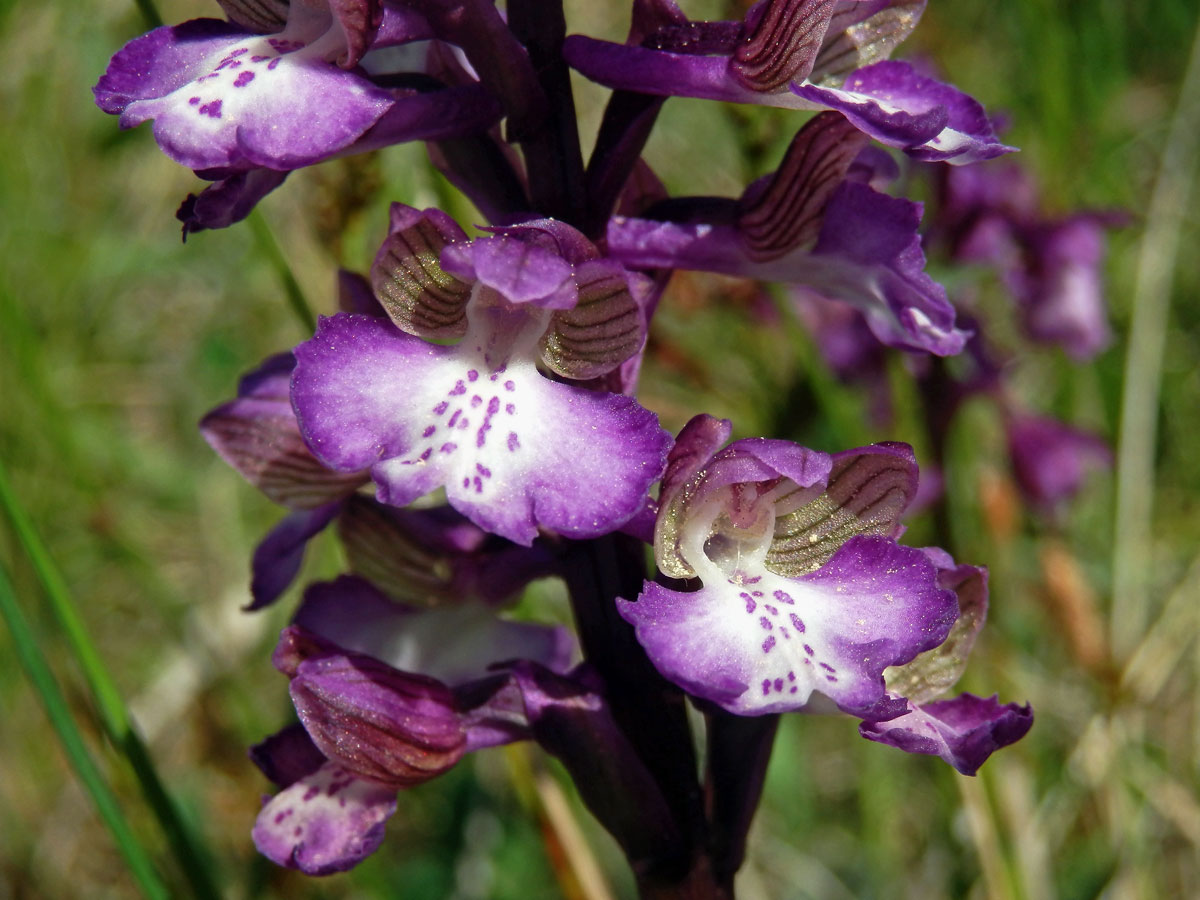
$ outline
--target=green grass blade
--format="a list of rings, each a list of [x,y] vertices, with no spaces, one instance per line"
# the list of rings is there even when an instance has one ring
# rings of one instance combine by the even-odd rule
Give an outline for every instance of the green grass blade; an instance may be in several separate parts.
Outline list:
[[[39,697],[72,767],[88,793],[145,896],[157,900],[167,900],[169,893],[153,866],[148,854],[131,830],[114,794],[91,756],[51,671],[21,610],[6,571],[0,565],[0,611],[12,635],[16,657]]]
[[[221,895],[198,837],[187,827],[164,785],[145,745],[133,724],[118,690],[76,610],[65,582],[9,484],[6,469],[0,460],[0,503],[44,590],[50,605],[93,695],[101,725],[111,742],[124,753],[138,781],[143,794],[166,835],[169,844],[195,895],[202,900],[217,900]]]
[[[1116,535],[1114,551],[1114,582],[1110,640],[1118,659],[1124,661],[1143,638],[1149,605],[1147,577],[1149,573],[1157,433],[1163,363],[1170,312],[1171,291],[1183,227],[1193,208],[1189,204],[1200,152],[1200,28],[1197,28],[1148,210],[1139,256],[1126,361],[1117,463]]]
[[[315,331],[316,321],[313,312],[278,243],[270,226],[259,210],[255,208],[248,217],[248,222],[260,249],[266,256],[274,269],[284,289],[290,307],[305,330],[306,337]]]

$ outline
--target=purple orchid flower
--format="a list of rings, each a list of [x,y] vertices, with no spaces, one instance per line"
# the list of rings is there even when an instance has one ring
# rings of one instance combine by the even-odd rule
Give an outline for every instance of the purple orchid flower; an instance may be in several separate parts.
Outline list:
[[[304,438],[319,460],[339,471],[370,469],[381,502],[401,506],[443,485],[450,504],[482,528],[528,546],[541,526],[571,537],[593,537],[616,530],[644,508],[648,487],[662,473],[670,440],[652,415],[626,396],[592,392],[544,377],[535,368],[539,361],[561,377],[587,380],[614,369],[643,347],[645,323],[634,295],[639,280],[616,262],[603,258],[575,229],[549,219],[491,230],[492,236],[471,241],[445,213],[393,206],[392,228],[371,272],[376,292],[392,320],[344,314],[322,319],[316,337],[296,348],[297,367],[292,379],[292,399]],[[422,338],[459,339],[455,345],[436,345]]]
[[[565,629],[501,622],[482,606],[461,606],[419,611],[397,605],[361,578],[344,577],[310,588],[292,625],[284,630],[274,658],[277,667],[290,677],[290,692],[305,732],[288,729],[254,749],[257,762],[284,789],[264,804],[252,836],[260,851],[277,863],[313,874],[327,874],[352,867],[379,847],[386,819],[396,810],[396,791],[439,775],[455,765],[465,753],[528,737],[531,729],[519,680],[487,673],[491,663],[518,658],[554,673],[566,671],[574,645]]]
[[[669,0],[649,0],[635,4],[633,29],[627,44],[616,44],[579,35],[570,36],[563,47],[567,62],[588,78],[614,89],[661,96],[680,96],[808,110],[831,109],[843,113],[862,133],[919,159],[966,163],[998,156],[1012,150],[999,142],[984,110],[975,100],[953,87],[921,75],[908,63],[885,61],[891,50],[913,30],[924,8],[924,0],[872,0],[868,2],[836,2],[832,0],[763,0],[751,8],[743,22],[692,22]]]
[[[289,352],[271,358],[241,380],[238,398],[211,411],[200,423],[201,433],[221,457],[272,500],[291,510],[260,542],[252,556],[251,611],[273,604],[299,574],[308,542],[335,521],[352,571],[368,577],[398,599],[419,603],[480,599],[493,604],[508,599],[532,580],[554,573],[556,562],[544,548],[522,548],[487,533],[447,506],[422,510],[398,510],[354,493],[369,480],[369,472],[335,472],[316,459],[304,442],[290,401],[290,382],[296,359]],[[382,312],[367,286],[364,298],[356,279],[343,272],[342,285],[346,304],[382,317]]]
[[[864,141],[840,114],[829,112],[815,118],[797,133],[777,173],[751,185],[738,201],[705,199],[670,201],[650,210],[644,218],[612,217],[607,228],[608,253],[625,264],[633,267],[695,269],[801,285],[827,298],[844,301],[861,309],[872,332],[885,345],[948,356],[960,352],[968,335],[955,327],[955,312],[942,288],[924,272],[925,259],[918,231],[923,206],[884,194],[853,178],[870,177],[871,167],[855,167]],[[658,210],[670,220],[651,218]]]
[[[235,22],[201,19],[156,29],[136,39],[116,54],[94,90],[97,104],[106,112],[118,115],[123,129],[154,119],[155,138],[167,156],[217,183],[184,205],[179,214],[187,232],[225,226],[244,217],[262,197],[280,184],[286,172],[344,154],[363,152],[410,140],[434,140],[484,132],[503,114],[499,105],[478,83],[435,90],[388,86],[386,79],[370,74],[370,52],[435,37],[426,19],[405,7],[381,7],[377,0],[350,0],[329,5],[321,0],[307,0],[286,5],[286,24],[271,15],[251,16],[241,4],[230,4]]]
[[[874,724],[906,714],[909,700],[890,691],[884,672],[946,644],[961,613],[958,598],[939,575],[948,562],[941,551],[922,551],[897,544],[900,517],[917,490],[917,468],[907,444],[881,444],[830,455],[781,441],[754,439],[737,441],[722,450],[732,426],[704,415],[692,420],[679,437],[664,478],[655,549],[659,568],[670,578],[699,578],[701,588],[687,593],[648,582],[636,602],[620,601],[620,613],[635,627],[638,639],[660,672],[693,695],[741,716],[836,707]]]

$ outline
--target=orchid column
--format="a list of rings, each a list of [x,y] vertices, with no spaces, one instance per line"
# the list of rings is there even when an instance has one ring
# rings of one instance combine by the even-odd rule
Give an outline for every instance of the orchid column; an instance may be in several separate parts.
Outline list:
[[[958,678],[987,611],[986,571],[955,563],[944,551],[898,544],[919,477],[912,449],[892,442],[849,450],[814,450],[766,437],[732,440],[734,424],[697,412],[674,439],[634,397],[650,328],[676,268],[793,284],[860,311],[875,341],[919,355],[955,355],[969,339],[944,291],[924,270],[919,204],[883,192],[898,173],[892,151],[937,165],[974,163],[1006,152],[975,100],[886,56],[918,24],[920,0],[763,0],[741,21],[693,22],[670,0],[636,0],[624,45],[570,35],[561,5],[511,0],[503,14],[485,0],[220,0],[230,21],[199,20],[153,31],[119,51],[95,89],[98,104],[128,128],[150,119],[163,152],[214,183],[180,208],[185,234],[238,222],[293,169],[410,140],[426,140],[432,163],[488,217],[474,237],[444,212],[398,203],[368,276],[340,273],[338,307],[302,345],[265,363],[201,423],[206,440],[244,476],[290,511],[253,554],[252,609],[275,603],[301,571],[306,544],[333,526],[346,551],[347,573],[308,589],[272,660],[288,680],[298,720],[255,748],[253,758],[281,790],[260,812],[253,840],[272,861],[318,876],[351,868],[378,847],[404,790],[449,770],[471,751],[529,739],[563,762],[583,800],[625,851],[644,897],[732,897],[780,713],[848,713],[867,739],[942,759],[967,776],[1032,725],[1030,708],[967,695],[937,700]],[[732,198],[669,197],[640,155],[664,101],[674,96],[819,112],[802,122],[779,168]],[[503,608],[534,578],[565,580],[577,630],[505,621]],[[568,67],[614,90],[590,160],[581,155]],[[704,713],[704,735],[693,736],[686,704]],[[706,770],[698,773],[695,742],[704,741]]]

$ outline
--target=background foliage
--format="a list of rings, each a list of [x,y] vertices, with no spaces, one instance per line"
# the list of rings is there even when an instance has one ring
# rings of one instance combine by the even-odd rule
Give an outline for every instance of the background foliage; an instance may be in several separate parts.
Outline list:
[[[933,3],[904,53],[933,57],[953,82],[1012,119],[1010,134],[1053,208],[1125,208],[1134,222],[1113,236],[1107,274],[1117,343],[1091,366],[1071,366],[1058,352],[1038,351],[1023,365],[1017,389],[1028,404],[1118,438],[1121,421],[1151,423],[1124,436],[1119,463],[1125,482],[1101,475],[1058,523],[1039,522],[1020,507],[1007,472],[1001,426],[990,406],[970,407],[954,433],[948,478],[956,555],[992,567],[992,615],[964,686],[1034,703],[1038,718],[1031,735],[966,780],[935,759],[910,756],[859,740],[849,720],[786,719],[740,887],[743,898],[1157,898],[1189,895],[1200,882],[1200,658],[1195,647],[1200,614],[1200,429],[1200,261],[1196,207],[1186,204],[1196,149],[1165,155],[1172,120],[1194,135],[1200,116],[1179,100],[1197,16],[1192,0]],[[139,722],[161,776],[201,838],[224,897],[534,898],[629,896],[619,859],[542,757],[522,747],[480,755],[442,779],[407,793],[382,851],[352,874],[314,882],[257,858],[248,836],[265,785],[244,750],[287,719],[286,680],[269,668],[269,650],[291,604],[245,616],[249,549],[280,512],[220,463],[194,426],[258,360],[305,337],[288,311],[269,255],[246,224],[181,243],[171,214],[196,180],[159,154],[146,128],[126,134],[91,105],[89,90],[115,50],[145,27],[136,6],[123,0],[15,4],[0,3],[0,460],[62,574],[109,672]],[[754,297],[735,281],[680,275],[656,324],[642,401],[674,429],[698,409],[734,418],[739,435],[772,434],[831,450],[878,438],[924,443],[912,395],[900,370],[900,423],[882,434],[865,422],[863,399],[833,382],[797,326],[763,329]],[[60,751],[3,630],[0,650],[0,898],[137,897],[135,883]],[[335,266],[365,267],[385,229],[388,200],[449,207],[463,222],[476,219],[426,167],[417,145],[300,172],[263,205],[288,262],[317,309],[330,310]],[[747,180],[772,169],[798,122],[778,112],[672,100],[649,148],[653,164],[674,191],[736,195]],[[5,520],[0,526],[0,560],[96,759],[174,897],[189,893],[125,760],[102,736],[88,691],[21,545]],[[619,38],[626,6],[610,0],[569,14],[574,30]],[[525,601],[524,613],[563,616],[560,589],[550,583]],[[162,2],[167,22],[217,11],[201,0]],[[586,143],[595,127],[603,91],[580,84]],[[310,556],[308,576],[337,571],[332,542]],[[687,6],[699,18],[728,12],[711,2]],[[910,544],[932,539],[928,522],[914,521]],[[982,302],[1005,303],[993,284]],[[1154,323],[1167,327],[1159,353]]]

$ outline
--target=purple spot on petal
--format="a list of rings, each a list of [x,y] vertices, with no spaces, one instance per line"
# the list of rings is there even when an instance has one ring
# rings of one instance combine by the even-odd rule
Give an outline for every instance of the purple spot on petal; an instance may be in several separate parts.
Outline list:
[[[199,104],[201,100],[199,96],[189,98],[188,103],[193,106]]]
[[[458,380],[453,388],[449,393],[450,396],[456,396],[466,394],[466,388],[465,384],[462,380]]]
[[[804,633],[806,629],[804,624],[800,618],[794,613],[790,614],[790,619],[797,632]]]
[[[772,630],[772,623],[765,615],[759,618],[759,622],[762,628],[768,631]]]
[[[794,694],[798,692],[798,688],[796,686],[792,686],[794,687],[791,687],[789,693]]]
[[[469,488],[470,484],[470,477],[464,477],[463,482],[463,489]]]
[[[831,675],[826,675],[826,680],[832,683],[836,683],[838,680],[835,676]]]
[[[470,369],[467,374],[468,380],[473,383],[478,379],[479,375],[478,370]]]
[[[436,430],[436,426],[432,425],[428,425],[424,430],[422,434],[422,438],[427,438],[433,434],[434,434]]]
[[[233,87],[240,88],[245,86],[254,80],[255,76],[254,72],[247,70],[240,73],[233,83]]]
[[[314,787],[310,787],[301,798],[302,802],[308,802],[315,798],[320,792],[319,788]]]
[[[781,627],[780,630],[782,635],[784,639],[790,639],[790,635],[786,627]]]
[[[449,405],[448,401],[442,401],[436,406],[432,410],[436,415],[440,416],[444,414],[447,410]]]
[[[267,65],[267,70],[273,70],[279,65],[281,61],[281,57],[277,57],[271,60]]]
[[[769,679],[764,679],[762,683],[762,689],[764,696],[769,695],[770,691],[771,683]]]
[[[476,493],[482,493],[482,481],[479,476],[475,476],[473,480],[474,485]]]
[[[815,655],[815,652],[811,646],[805,643],[803,646],[804,651],[810,656]]]
[[[752,577],[748,577],[743,579],[744,583],[749,584],[755,584],[761,581],[761,576],[756,576]]]
[[[497,373],[494,373],[489,376],[489,380],[493,382],[497,381],[499,376]]]
[[[835,673],[837,670],[833,667],[826,663],[822,662],[818,664],[821,668],[831,673]]]
[[[511,415],[516,413],[515,405],[511,403],[507,403],[505,407],[506,413]]]
[[[756,590],[751,593],[755,597],[761,597],[763,596],[763,592],[758,590]]]
[[[781,692],[783,687],[784,682],[782,678],[776,678],[774,682],[774,687],[777,692]]]
[[[478,473],[485,478],[490,478],[492,473],[488,468],[477,462],[476,467]]]
[[[746,613],[753,613],[755,610],[757,605],[753,598],[745,593],[740,594],[740,596],[745,602]]]
[[[788,680],[793,682],[796,680],[795,675],[793,671],[788,671],[787,676]]]
[[[771,649],[775,646],[776,641],[774,636],[768,636],[763,642],[761,646],[764,654],[769,653]]]
[[[476,408],[482,404],[482,397],[479,395],[473,395],[470,401],[471,408]]]
[[[510,451],[516,451],[520,446],[518,436],[515,432],[510,432],[507,439],[507,446]]]
[[[505,382],[504,386],[506,390],[511,392],[515,390],[515,383],[511,379]]]
[[[429,459],[434,449],[430,447],[425,449],[419,457],[420,461],[425,461]]]
[[[248,52],[248,47],[240,47],[231,52],[230,57],[239,57],[243,55]]]
[[[218,99],[200,106],[198,110],[199,114],[208,116],[215,119],[221,118],[221,112],[222,100]]]
[[[467,417],[463,417],[459,422],[457,427],[460,430],[466,429],[469,425],[469,420]]]
[[[451,453],[457,449],[457,445],[452,442],[446,442],[441,446],[440,451],[442,453]]]
[[[456,409],[449,421],[448,420],[447,427],[449,428],[453,428],[458,420],[462,412],[462,409]]]
[[[764,608],[773,616],[778,616],[779,612],[777,608],[773,606],[768,604],[764,604]]]
[[[271,58],[269,55],[255,55],[250,58],[251,63],[258,63],[262,62]]]
[[[790,605],[794,605],[795,601],[789,594],[781,590],[776,590],[773,595],[779,602]]]

